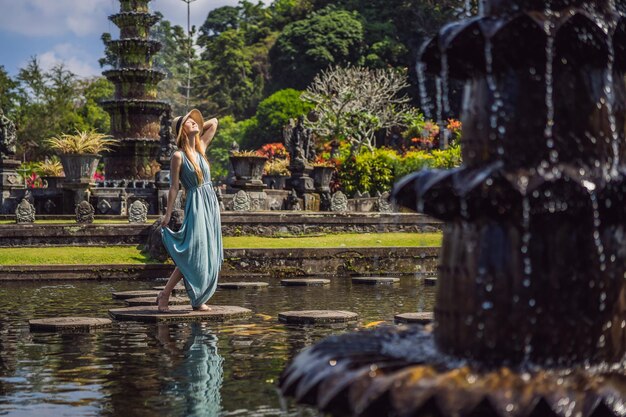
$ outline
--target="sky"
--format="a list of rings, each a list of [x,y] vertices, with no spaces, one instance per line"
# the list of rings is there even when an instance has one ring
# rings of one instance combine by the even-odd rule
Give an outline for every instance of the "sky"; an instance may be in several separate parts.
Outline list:
[[[119,37],[119,30],[107,17],[119,11],[119,0],[0,0],[0,63],[11,76],[15,76],[33,55],[37,57],[43,69],[48,69],[61,62],[71,71],[81,77],[88,77],[100,75],[102,71],[97,61],[104,56],[104,46],[100,38],[103,32],[110,32],[115,40]],[[152,0],[150,4],[151,10],[161,12],[166,19],[185,28],[187,24],[187,4],[182,0]],[[190,3],[192,25],[201,26],[210,10],[226,5],[236,5],[239,0],[196,0]]]

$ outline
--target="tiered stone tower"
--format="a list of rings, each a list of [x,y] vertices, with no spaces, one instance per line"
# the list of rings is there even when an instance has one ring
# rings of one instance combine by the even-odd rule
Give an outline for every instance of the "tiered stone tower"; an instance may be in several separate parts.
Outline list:
[[[159,141],[160,119],[170,108],[169,103],[157,100],[157,84],[166,76],[163,72],[153,68],[153,57],[161,49],[161,44],[157,41],[149,39],[149,30],[158,21],[158,17],[149,13],[148,0],[120,0],[120,13],[108,17],[120,29],[120,39],[108,41],[106,45],[109,55],[116,57],[113,69],[102,72],[115,86],[115,99],[102,102],[102,106],[111,116],[111,135],[120,141],[120,145],[104,157],[106,178],[114,180],[125,179],[136,179],[153,180],[160,167],[156,160],[160,145]]]

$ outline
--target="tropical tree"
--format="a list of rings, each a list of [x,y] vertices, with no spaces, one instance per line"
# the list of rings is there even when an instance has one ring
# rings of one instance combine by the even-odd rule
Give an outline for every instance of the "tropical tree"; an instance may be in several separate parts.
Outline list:
[[[363,40],[363,28],[359,15],[355,12],[350,12],[332,7],[328,7],[312,14],[308,18],[291,23],[286,26],[278,37],[274,46],[270,51],[270,61],[272,65],[273,82],[280,87],[304,88],[312,81],[316,74],[332,65],[345,65],[357,62],[361,55]]]
[[[401,92],[409,86],[406,74],[395,69],[380,69],[374,70],[362,67],[333,67],[321,72],[303,94],[302,98],[315,106],[315,117],[309,119],[307,123],[317,135],[327,140],[337,139],[350,143],[352,151],[357,153],[363,148],[373,150],[375,146],[375,135],[378,131],[398,126],[404,126],[412,119],[417,117],[417,109],[409,105],[410,98]]]

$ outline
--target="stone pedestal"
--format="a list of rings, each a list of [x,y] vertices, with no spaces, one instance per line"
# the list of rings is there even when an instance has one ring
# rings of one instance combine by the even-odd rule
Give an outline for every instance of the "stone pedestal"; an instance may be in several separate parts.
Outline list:
[[[25,191],[23,178],[15,171],[20,164],[20,162],[9,157],[0,159],[0,188],[1,192],[0,199],[0,213],[7,214],[13,214],[18,204],[23,198]]]
[[[307,166],[305,169],[300,172],[294,172],[290,166],[292,173],[291,177],[286,181],[286,188],[289,190],[294,190],[301,196],[306,193],[312,193],[315,191],[314,180],[310,175],[312,171],[311,167]]]
[[[89,201],[91,193],[89,189],[91,187],[95,187],[95,183],[64,182],[62,183],[63,195],[63,212],[67,213],[70,212],[74,212],[76,206],[83,201]]]

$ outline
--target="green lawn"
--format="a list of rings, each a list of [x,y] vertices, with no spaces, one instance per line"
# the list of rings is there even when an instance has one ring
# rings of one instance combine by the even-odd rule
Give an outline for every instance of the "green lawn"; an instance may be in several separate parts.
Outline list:
[[[302,248],[363,247],[381,247],[406,246],[410,247],[441,246],[441,233],[385,233],[383,234],[343,234],[308,237],[271,238],[250,236],[236,237],[224,237],[224,248]],[[140,252],[140,248],[132,246],[111,246],[109,247],[53,247],[31,248],[0,248],[0,265],[42,265],[65,264],[137,264],[148,263],[152,261]]]

